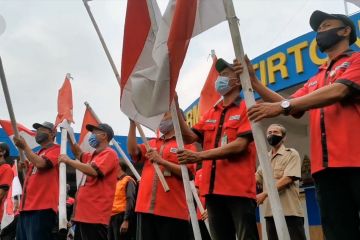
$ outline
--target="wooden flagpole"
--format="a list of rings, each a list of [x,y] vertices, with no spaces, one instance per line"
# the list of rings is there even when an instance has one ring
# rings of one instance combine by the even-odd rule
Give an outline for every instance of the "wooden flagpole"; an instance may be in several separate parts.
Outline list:
[[[251,122],[251,125],[260,165],[263,171],[264,179],[265,184],[268,190],[269,199],[273,214],[278,237],[281,240],[290,240],[289,234],[279,196],[277,189],[276,189],[272,171],[268,158],[265,138],[260,123]],[[239,60],[244,68],[244,70],[240,77],[242,88],[244,95],[247,108],[249,108],[255,104],[255,100],[253,90],[251,84],[247,66],[244,60],[244,52],[238,24],[238,18],[237,18],[232,0],[223,0],[231,35],[236,58]]]

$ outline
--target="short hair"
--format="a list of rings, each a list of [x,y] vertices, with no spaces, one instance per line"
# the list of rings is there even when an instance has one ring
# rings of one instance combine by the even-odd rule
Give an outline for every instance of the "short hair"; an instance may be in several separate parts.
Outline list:
[[[268,129],[272,126],[274,126],[279,127],[283,137],[285,137],[287,132],[286,128],[281,124],[277,123],[274,123],[270,125],[269,124]]]
[[[119,163],[119,165],[122,170],[122,171],[126,172],[128,168],[128,167],[124,160],[120,160]]]
[[[10,153],[10,149],[8,145],[9,144],[7,144],[4,142],[0,142],[0,147],[1,151],[5,151],[4,158],[7,159],[5,158],[9,157]]]

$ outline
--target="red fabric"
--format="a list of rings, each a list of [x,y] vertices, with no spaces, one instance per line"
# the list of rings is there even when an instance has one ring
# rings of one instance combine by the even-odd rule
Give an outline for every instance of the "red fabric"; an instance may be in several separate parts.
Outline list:
[[[175,6],[173,18],[169,32],[169,36],[167,44],[169,52],[170,72],[170,101],[174,97],[176,85],[181,68],[191,39],[195,22],[198,0],[177,0]]]
[[[0,120],[0,124],[1,126],[9,137],[15,135],[15,134],[12,127],[11,121],[7,120]],[[19,132],[25,132],[30,135],[35,137],[36,133],[25,127],[24,125],[17,123],[17,127]]]
[[[213,192],[210,192],[210,185],[212,166],[212,160],[207,160],[203,161],[203,165],[202,180],[200,186],[200,195],[215,194],[230,196],[238,196],[242,197],[255,198],[256,194],[256,185],[254,176],[256,169],[256,152],[254,143],[251,142],[245,152],[229,158],[227,159],[216,160],[215,176],[214,181],[214,187]],[[247,110],[244,101],[241,101],[239,106],[234,103],[225,109],[222,104],[222,102],[210,109],[194,127],[194,129],[203,135],[203,149],[207,150],[215,148],[215,140],[219,126],[221,116],[223,112],[226,112],[221,133],[221,138],[219,138],[218,146],[220,147],[223,138],[227,135],[227,142],[229,143],[235,140],[240,136],[251,133],[251,127],[247,115]]]
[[[41,149],[38,153],[39,156],[43,158],[52,163],[52,168],[37,168],[31,163],[29,164],[24,185],[22,199],[21,197],[20,211],[27,211],[38,210],[51,209],[56,212],[58,211],[59,189],[59,172],[58,159],[60,152],[60,146],[55,144],[49,148],[45,149]]]
[[[88,124],[97,125],[98,123],[93,115],[92,115],[90,110],[88,109],[86,109],[84,116],[82,125],[80,135],[79,144],[80,146],[83,142],[85,138],[85,137],[89,131],[86,129],[86,125]]]
[[[195,180],[194,182],[197,189],[199,189],[202,179],[202,169],[198,169],[200,170],[196,171]],[[201,203],[204,209],[206,209],[206,204],[205,206],[206,201],[204,196],[199,196]],[[197,212],[198,220],[201,220],[202,218],[202,216],[200,212],[199,208],[197,208]]]
[[[11,195],[11,189],[12,181],[14,177],[14,174],[10,165],[6,163],[0,165],[0,187],[9,187],[8,194],[10,193],[10,197]],[[4,210],[4,203],[7,199],[6,195],[5,195],[0,204],[0,221],[1,221],[3,216]],[[11,200],[10,202],[12,202]]]
[[[141,159],[136,159],[134,160],[144,161],[144,166],[142,172],[141,180],[139,184],[139,188],[135,212],[146,213],[162,216],[186,220],[190,219],[189,218],[182,179],[176,176],[172,172],[171,176],[164,176],[170,188],[170,192],[165,192],[156,174],[153,166],[149,160],[145,156],[146,150],[144,145],[140,145],[141,151]],[[161,147],[164,143],[162,154],[162,158],[173,163],[178,164],[178,160],[176,154],[177,150],[177,146],[175,138],[173,138],[165,141],[161,139],[153,139],[149,141],[150,146],[160,152]],[[194,145],[185,145],[185,149],[195,150],[196,149]],[[191,173],[193,169],[191,165],[187,165]],[[160,168],[164,173],[164,167],[160,166]]]
[[[108,225],[110,220],[112,207],[114,198],[117,180],[117,176],[119,169],[119,160],[116,152],[112,148],[108,147],[99,153],[94,152],[93,154],[89,153],[84,153],[82,157],[81,161],[89,164],[99,171],[100,175],[96,177],[86,176],[86,181],[84,185],[79,187],[75,203],[74,216],[72,220],[85,223],[102,224]]]
[[[128,0],[127,3],[126,17],[124,31],[123,47],[121,69],[121,94],[126,85],[127,81],[133,70],[142,52],[147,38],[151,29],[151,20],[150,18],[146,0],[140,0],[132,1]]]
[[[66,204],[69,205],[73,205],[75,203],[75,199],[71,197],[68,197],[66,200]]]
[[[205,83],[201,91],[199,102],[199,116],[203,116],[208,110],[212,108],[215,104],[221,97],[221,95],[216,91],[215,86],[215,82],[219,75],[215,67],[215,66],[217,59],[216,55],[213,59],[213,63],[209,72]]]
[[[311,170],[313,174],[324,169],[327,155],[328,163],[328,167],[360,167],[360,149],[358,146],[358,138],[360,134],[360,64],[360,52],[354,53],[345,53],[339,56],[328,70],[326,65],[319,67],[319,72],[313,77],[300,89],[292,95],[293,98],[300,97],[311,93],[325,86],[336,82],[346,84],[351,89],[351,94],[344,100],[323,108],[313,109],[309,111],[310,117],[311,162]],[[321,111],[325,112],[322,119],[321,115]],[[325,131],[321,129],[323,123]],[[326,73],[329,76],[326,78]],[[327,153],[325,156],[323,153]]]
[[[73,108],[72,93],[72,89],[70,81],[68,77],[69,76],[66,76],[63,84],[58,93],[58,114],[55,123],[56,126],[62,122],[63,120],[67,120],[71,122],[74,122],[73,117]]]

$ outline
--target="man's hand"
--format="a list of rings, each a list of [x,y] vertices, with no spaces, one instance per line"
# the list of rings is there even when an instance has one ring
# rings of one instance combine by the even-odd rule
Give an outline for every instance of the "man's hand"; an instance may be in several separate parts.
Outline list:
[[[13,140],[16,146],[19,148],[23,150],[25,150],[26,146],[27,148],[28,146],[25,140],[22,136],[17,137],[19,138],[15,137],[14,136]]]
[[[260,83],[259,82],[259,80],[257,79],[255,71],[250,61],[247,56],[246,54],[245,56],[245,60],[247,67],[250,78],[252,85]],[[239,77],[240,75],[243,71],[244,70],[242,64],[236,59],[234,59],[233,64],[233,68],[235,72]]]
[[[267,197],[267,193],[266,192],[262,192],[262,193],[256,195],[256,201],[258,206],[262,204]]]
[[[62,162],[66,164],[69,162],[67,161],[73,161],[65,154],[60,154],[58,160],[60,164]]]
[[[120,228],[120,233],[122,234],[127,233],[129,227],[129,223],[128,220],[124,220],[121,225]]]
[[[251,121],[257,122],[263,119],[264,118],[270,118],[278,116],[281,114],[282,114],[283,110],[279,102],[275,103],[259,103],[251,107],[248,111],[248,116]]]
[[[162,164],[163,160],[164,161],[158,152],[154,149],[150,149],[145,155],[150,161],[150,162],[155,163]]]
[[[199,152],[195,152],[187,150],[182,150],[177,152],[177,156],[180,164],[195,163],[202,161],[202,159]]]
[[[206,208],[205,210],[201,215],[202,220],[205,221],[207,218],[208,220],[208,212]]]

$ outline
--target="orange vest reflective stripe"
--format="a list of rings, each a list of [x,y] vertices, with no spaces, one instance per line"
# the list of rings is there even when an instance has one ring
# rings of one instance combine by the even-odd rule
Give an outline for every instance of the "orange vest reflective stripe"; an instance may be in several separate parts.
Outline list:
[[[117,182],[114,200],[112,210],[112,214],[116,214],[118,213],[125,212],[126,208],[126,187],[128,182],[130,181],[134,181],[130,176],[126,176]]]

